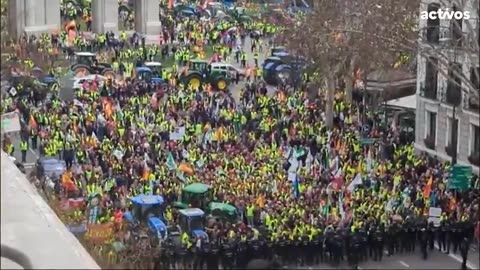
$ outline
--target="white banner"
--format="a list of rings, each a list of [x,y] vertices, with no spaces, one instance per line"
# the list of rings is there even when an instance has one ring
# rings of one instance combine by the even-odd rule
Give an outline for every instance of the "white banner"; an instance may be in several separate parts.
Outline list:
[[[1,117],[1,127],[2,133],[19,132],[21,129],[19,114],[16,112],[11,112],[9,113],[3,114]]]

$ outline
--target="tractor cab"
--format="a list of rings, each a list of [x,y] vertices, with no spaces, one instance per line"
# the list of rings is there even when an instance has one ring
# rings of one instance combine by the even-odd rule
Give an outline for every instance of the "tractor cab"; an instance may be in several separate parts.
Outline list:
[[[205,75],[203,76],[206,77],[206,75],[210,73],[211,69],[211,67],[208,63],[207,61],[201,60],[193,60],[189,62],[189,70],[199,72]]]
[[[76,52],[74,56],[74,63],[71,67],[71,69],[74,73],[76,77],[84,77],[90,74],[99,74],[104,76],[108,78],[114,78],[115,74],[110,64],[104,63],[100,63],[97,61],[96,54],[89,52]]]
[[[159,62],[146,62],[144,63],[145,67],[146,67],[150,68],[152,72],[152,77],[156,78],[160,78],[162,77],[162,73],[163,69],[162,64]]]
[[[214,217],[217,221],[218,222],[222,221],[226,221],[232,224],[234,224],[238,222],[239,218],[239,214],[237,208],[234,206],[226,203],[214,202],[210,202],[207,209],[208,214],[209,214]]]
[[[96,60],[96,54],[89,52],[76,52],[74,55],[74,60],[76,64],[82,64],[88,66],[92,66],[93,64]]]
[[[273,47],[271,50],[271,56],[275,56],[280,57],[288,56],[289,55],[285,47],[281,46],[277,46],[279,47]]]
[[[211,186],[206,184],[200,183],[194,183],[184,187],[182,191],[181,198],[180,202],[175,202],[174,205],[177,208],[184,209],[190,207],[194,207],[204,209],[206,209],[213,196]]]
[[[188,208],[179,210],[179,224],[182,231],[187,233],[195,237],[203,237],[208,238],[208,236],[204,230],[205,224],[205,212],[198,208]]]
[[[159,76],[157,72],[153,70],[149,67],[146,66],[142,67],[138,67],[135,69],[136,77],[141,81],[143,81],[149,83],[153,83],[159,85],[163,84],[165,83],[164,79],[161,78],[161,72]]]
[[[164,200],[162,196],[156,195],[142,195],[144,194],[130,198],[131,205],[131,210],[124,213],[123,217],[125,221],[129,224],[131,229],[134,230],[141,224],[147,225],[149,234],[153,240],[152,244],[158,243],[159,240],[166,237],[167,231],[167,227],[164,221],[163,212],[164,214]]]

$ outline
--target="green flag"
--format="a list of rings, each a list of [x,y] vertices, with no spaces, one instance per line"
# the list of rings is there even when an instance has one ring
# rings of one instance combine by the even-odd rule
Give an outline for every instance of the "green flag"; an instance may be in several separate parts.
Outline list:
[[[170,152],[167,154],[166,165],[168,168],[168,169],[172,171],[172,170],[176,170],[177,169],[177,165],[176,165],[175,161],[171,152]]]

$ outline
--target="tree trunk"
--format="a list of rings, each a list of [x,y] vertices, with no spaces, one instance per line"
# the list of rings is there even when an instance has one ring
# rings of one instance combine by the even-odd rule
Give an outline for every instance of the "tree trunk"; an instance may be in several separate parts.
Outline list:
[[[344,82],[345,80],[345,101],[348,103],[352,103],[353,99],[352,94],[353,88],[355,81],[355,73],[354,75],[355,67],[355,61],[356,57],[354,55],[349,61],[348,66],[345,77]]]
[[[333,127],[333,112],[334,102],[335,82],[335,78],[334,74],[330,74],[327,79],[326,85],[327,83],[326,103],[326,124],[327,128],[332,129]]]
[[[354,75],[347,74],[347,76],[345,76],[345,101],[348,103],[352,103],[353,97],[352,98],[353,85],[354,81],[352,76]]]

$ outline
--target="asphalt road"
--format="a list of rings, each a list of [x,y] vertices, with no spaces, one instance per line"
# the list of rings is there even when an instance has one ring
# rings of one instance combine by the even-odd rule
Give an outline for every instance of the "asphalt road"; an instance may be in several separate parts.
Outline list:
[[[418,248],[415,253],[409,254],[398,254],[390,257],[384,256],[382,262],[370,260],[359,263],[359,269],[461,269],[461,256],[456,254],[450,254],[448,255],[435,250],[429,253],[426,261],[421,256]],[[338,267],[335,267],[330,264],[323,264],[312,266],[294,267],[300,269],[347,269],[352,268],[346,262],[342,262]],[[471,254],[474,252],[470,252],[467,265],[468,269],[479,269],[478,254],[478,250],[475,254]]]

